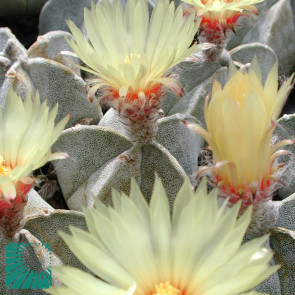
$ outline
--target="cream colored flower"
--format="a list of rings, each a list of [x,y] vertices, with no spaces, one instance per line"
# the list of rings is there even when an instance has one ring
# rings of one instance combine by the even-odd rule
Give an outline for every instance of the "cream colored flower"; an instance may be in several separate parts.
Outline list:
[[[0,218],[5,207],[17,197],[17,194],[26,194],[34,182],[34,178],[29,176],[32,171],[42,166],[48,161],[66,157],[65,153],[57,153],[51,154],[50,149],[51,145],[57,140],[69,119],[68,115],[55,126],[54,122],[58,108],[57,104],[50,112],[45,102],[40,103],[39,94],[36,94],[33,101],[28,93],[24,101],[12,90],[8,93],[5,105],[4,111],[0,110],[0,208]]]
[[[279,268],[267,265],[272,256],[271,252],[261,246],[267,240],[267,236],[242,244],[243,237],[251,219],[250,207],[242,216],[237,219],[240,203],[225,212],[225,205],[218,210],[216,189],[208,195],[205,180],[201,183],[196,192],[192,190],[189,180],[186,180],[176,197],[171,218],[168,199],[160,180],[156,179],[154,190],[151,199],[150,206],[148,206],[136,182],[132,179],[130,193],[130,198],[113,190],[113,200],[114,208],[107,207],[97,200],[93,209],[84,211],[89,232],[74,227],[70,227],[72,235],[61,233],[62,237],[70,249],[85,266],[90,270],[91,274],[69,266],[62,266],[54,270],[65,286],[48,289],[50,294],[88,295],[107,294],[161,295],[234,295],[249,291]],[[253,291],[246,294],[258,294]]]
[[[248,72],[236,70],[232,64],[230,68],[228,81],[223,88],[218,82],[214,81],[211,100],[205,102],[205,118],[207,130],[198,125],[193,127],[201,134],[211,147],[215,163],[215,167],[207,167],[199,169],[199,174],[208,171],[214,183],[219,186],[220,193],[226,196],[231,196],[230,202],[234,203],[242,198],[244,207],[271,196],[273,192],[279,185],[279,180],[276,175],[281,166],[276,163],[276,157],[289,152],[282,150],[278,150],[281,146],[295,143],[291,140],[283,140],[271,146],[272,133],[275,127],[275,121],[278,117],[284,104],[291,86],[294,75],[290,77],[278,91],[278,63],[274,65],[268,75],[263,87],[261,80],[261,72],[259,64],[254,60]]]
[[[197,50],[196,45],[190,47],[199,24],[194,22],[194,15],[190,15],[186,21],[182,21],[183,11],[180,5],[176,10],[173,1],[163,0],[158,1],[150,19],[147,1],[141,0],[128,0],[124,10],[119,0],[110,1],[106,0],[102,3],[98,2],[96,6],[92,5],[91,11],[85,8],[84,15],[85,24],[90,43],[72,21],[67,22],[75,40],[67,41],[76,54],[89,68],[82,68],[98,77],[90,81],[92,87],[89,94],[91,98],[98,89],[102,92],[102,98],[108,101],[119,113],[127,108],[126,117],[138,116],[138,112],[149,113],[152,109],[157,107],[160,99],[168,87],[179,95],[182,95],[182,87],[171,75],[170,69]]]
[[[257,14],[257,9],[253,4],[259,3],[265,0],[205,0],[184,0],[182,1],[189,4],[196,9],[197,15],[202,17],[201,28],[204,29],[207,27],[221,30],[221,29],[225,30],[229,28],[233,30],[234,26],[238,19],[242,16],[248,16],[250,12]]]

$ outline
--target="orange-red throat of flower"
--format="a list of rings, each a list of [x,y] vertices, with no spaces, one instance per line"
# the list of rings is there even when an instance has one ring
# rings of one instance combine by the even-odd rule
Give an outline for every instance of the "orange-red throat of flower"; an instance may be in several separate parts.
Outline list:
[[[22,183],[21,180],[14,183],[16,192],[16,196],[7,198],[3,197],[2,191],[0,190],[1,195],[0,196],[0,232],[6,237],[12,238],[22,227],[23,211],[28,199],[27,195],[31,188],[32,188],[33,182],[29,183]],[[0,165],[0,176],[9,176],[13,169],[9,166],[4,165]]]
[[[216,175],[215,181],[215,185],[218,187],[220,196],[224,196],[225,198],[229,197],[228,204],[234,204],[241,200],[242,200],[241,211],[245,210],[245,209],[251,205],[257,206],[257,204],[264,200],[270,199],[272,198],[272,194],[277,188],[281,186],[281,182],[277,179],[273,179],[265,178],[267,179],[262,179],[261,183],[254,184],[251,186],[246,186],[242,185],[237,187],[235,187],[230,184],[223,181]]]
[[[150,114],[158,110],[160,106],[161,99],[166,92],[162,84],[157,84],[147,90],[135,92],[136,91],[128,91],[125,96],[120,95],[118,91],[114,90],[110,90],[108,94],[103,97],[109,102],[112,107],[118,111],[118,113],[132,120],[142,120],[145,116]]]

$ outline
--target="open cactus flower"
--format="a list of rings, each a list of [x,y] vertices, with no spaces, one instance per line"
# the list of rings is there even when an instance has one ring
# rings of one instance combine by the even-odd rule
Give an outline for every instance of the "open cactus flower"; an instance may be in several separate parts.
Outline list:
[[[69,118],[68,116],[62,119],[56,126],[54,122],[58,108],[57,104],[50,112],[44,101],[41,105],[38,92],[33,99],[28,92],[24,101],[13,91],[9,90],[6,100],[4,111],[0,110],[0,205],[0,233],[7,237],[13,237],[17,231],[21,229],[22,212],[27,201],[27,194],[34,184],[35,178],[31,176],[32,171],[42,166],[48,161],[67,157],[66,153],[55,153],[51,154],[50,149],[51,145],[56,141],[64,128]]]
[[[295,257],[295,91],[290,91],[294,83],[295,59],[295,0],[46,0],[15,1],[0,0],[0,20],[4,26],[0,31],[0,295],[22,294],[105,295],[295,295],[294,263]],[[28,2],[27,8],[3,3]],[[39,9],[33,16],[28,12],[33,6]]]
[[[169,204],[165,191],[158,177],[155,183],[150,205],[148,206],[136,182],[132,179],[130,194],[130,198],[113,190],[113,198],[114,208],[107,207],[97,200],[95,208],[84,211],[89,232],[74,227],[70,227],[72,234],[60,233],[67,245],[76,256],[93,274],[68,266],[63,266],[53,269],[65,286],[51,288],[47,291],[52,294],[135,294],[172,295],[191,294],[212,295],[261,294],[249,291],[276,271],[279,267],[267,265],[272,256],[272,252],[262,247],[268,236],[261,237],[252,241],[242,244],[243,237],[251,219],[251,207],[237,219],[240,204],[236,204],[231,210],[225,210],[225,206],[218,209],[216,189],[207,194],[206,180],[201,183],[196,192],[193,192],[190,182],[186,180],[176,196],[171,219]]]
[[[101,100],[105,101],[119,113],[121,117],[127,119],[126,124],[131,126],[131,134],[133,129],[131,124],[141,124],[142,128],[135,128],[146,130],[141,137],[134,142],[150,142],[157,130],[155,124],[163,95],[170,89],[181,97],[183,90],[170,69],[196,51],[201,47],[195,44],[190,47],[200,23],[194,21],[193,13],[183,22],[182,18],[183,12],[181,5],[175,11],[175,4],[166,0],[158,0],[150,19],[147,1],[128,0],[124,11],[122,5],[119,0],[113,1],[106,0],[102,3],[98,2],[96,6],[92,5],[91,11],[85,8],[84,17],[87,33],[91,44],[89,44],[85,37],[72,21],[67,22],[75,40],[67,40],[76,55],[90,68],[82,68],[98,77],[89,81],[90,89],[89,96],[92,97],[97,91]],[[139,136],[133,133],[134,137]]]
[[[284,165],[278,162],[278,157],[282,155],[289,155],[289,152],[280,148],[285,145],[293,144],[294,140],[285,139],[272,145],[272,134],[276,125],[275,121],[277,120],[292,84],[293,75],[278,89],[278,63],[274,64],[268,75],[264,85],[262,84],[261,69],[255,57],[249,69],[237,71],[234,65],[230,66],[227,84],[222,88],[219,82],[215,81],[213,85],[211,99],[207,98],[205,104],[205,119],[207,130],[198,125],[190,125],[201,134],[211,147],[213,154],[214,162],[212,166],[199,168],[198,175],[208,174],[211,180],[219,189],[219,196],[229,197],[229,203],[233,204],[242,199],[242,210],[250,205],[254,204],[254,210],[261,206],[261,202],[271,200],[273,192],[282,185],[279,177]]]
[[[257,14],[257,9],[253,4],[259,3],[265,0],[241,0],[243,1],[235,0],[184,0],[182,1],[190,5],[185,10],[185,15],[195,10],[196,18],[201,18],[200,28],[199,29],[199,38],[201,42],[208,42],[214,44],[215,47],[205,50],[204,52],[207,56],[209,60],[213,61],[219,57],[231,33],[235,33],[235,27],[238,23],[240,17],[244,16],[249,17],[250,15]]]

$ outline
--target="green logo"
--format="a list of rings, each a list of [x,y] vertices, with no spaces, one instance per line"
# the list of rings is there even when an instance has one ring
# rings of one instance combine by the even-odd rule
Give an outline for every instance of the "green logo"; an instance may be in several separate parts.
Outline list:
[[[6,246],[6,286],[10,289],[47,289],[52,285],[51,276],[51,248],[49,244],[37,243],[11,243]],[[48,255],[50,263],[46,269],[40,264],[38,256],[43,256]],[[38,251],[35,252],[33,246],[38,244]]]

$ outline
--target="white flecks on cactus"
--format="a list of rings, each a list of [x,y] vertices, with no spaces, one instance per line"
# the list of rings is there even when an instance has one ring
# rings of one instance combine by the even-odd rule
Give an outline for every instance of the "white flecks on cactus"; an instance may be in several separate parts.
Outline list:
[[[260,42],[265,44],[271,47],[276,53],[284,74],[290,74],[293,72],[295,63],[294,57],[295,53],[295,29],[293,21],[291,2],[290,0],[281,0],[274,4],[269,10],[265,12],[263,16],[257,20],[257,24],[245,35],[242,41],[242,44],[250,43],[255,42]]]
[[[279,218],[278,218],[276,223],[276,227],[281,227],[289,229],[295,230],[295,220],[294,215],[295,199],[295,195],[293,192],[293,194],[281,201],[277,201],[279,209]]]
[[[279,213],[279,217],[276,223],[276,228],[272,230],[272,234],[270,238],[271,247],[275,252],[274,258],[276,262],[282,265],[282,268],[278,271],[281,282],[280,282],[283,295],[291,294],[295,292],[294,285],[295,287],[295,277],[294,275],[295,271],[294,267],[295,255],[294,251],[295,243],[295,220],[294,216],[295,200],[295,194],[293,194],[282,201],[278,201]]]
[[[58,176],[59,181],[66,201],[89,177],[109,161],[118,156],[123,152],[131,148],[132,144],[126,137],[109,128],[94,126],[85,126],[79,125],[65,130],[60,138],[53,147],[53,150],[58,150],[62,146],[67,149],[69,155],[69,159],[64,165],[60,162],[54,163]]]
[[[19,42],[15,36],[11,31],[9,28],[0,28],[0,52],[2,52],[1,56],[5,56],[11,60],[16,60],[18,56],[19,55],[23,55],[27,52],[23,45]]]
[[[264,295],[268,294],[275,295],[282,295],[280,283],[280,279],[278,273],[279,272],[277,272],[273,274],[260,284],[252,290],[259,292],[257,295]],[[271,251],[272,251],[270,245],[270,238],[265,242],[264,246]],[[273,256],[269,263],[272,266],[276,266],[274,265],[278,264],[275,260]],[[254,236],[253,236],[248,240],[252,240]]]
[[[198,119],[203,126],[205,124],[204,111],[203,111],[205,99],[211,91],[214,78],[222,84],[225,84],[227,76],[227,72],[228,68],[226,67],[221,67],[219,69],[206,79],[205,79],[199,84],[194,87],[191,91],[187,92],[185,96],[179,101],[169,110],[168,115],[174,115],[172,114],[182,113],[193,116]],[[202,72],[201,70],[200,76]]]
[[[20,60],[18,61],[23,62],[27,59],[26,56],[26,50],[22,44],[17,40],[14,34],[13,35],[9,28],[0,28],[0,90],[5,78],[6,73],[11,66],[12,66],[15,61]]]
[[[295,192],[295,163],[294,161],[295,149],[294,145],[291,146],[287,146],[286,149],[291,152],[289,156],[285,156],[282,160],[283,163],[287,163],[290,162],[290,165],[286,166],[281,177],[282,183],[284,184],[278,191],[279,197],[283,199],[288,197]],[[290,114],[292,115],[287,115],[280,118],[277,122],[277,126],[274,131],[274,135],[277,140],[281,140],[285,138],[295,138],[294,127],[295,129],[295,114]]]
[[[35,58],[29,58],[28,63],[26,68],[23,67],[20,62],[15,62],[11,68],[7,71],[5,79],[1,88],[0,97],[1,104],[4,105],[7,92],[12,88],[20,95],[24,97],[26,92],[29,91],[33,93],[38,89],[42,101],[46,99],[50,108],[52,108],[58,101],[59,107],[56,120],[59,120],[68,114],[72,114],[66,127],[70,127],[77,123],[84,118],[93,118],[92,123],[97,123],[102,115],[100,108],[95,104],[90,103],[85,92],[85,82],[69,68],[55,61],[39,57]]]
[[[295,232],[294,228],[292,229],[287,229],[279,227],[272,230],[272,234],[270,238],[270,245],[274,252],[274,258],[276,262],[283,266],[278,270],[279,278],[280,278],[281,294],[284,295],[294,294],[295,290],[295,275],[294,277],[295,272],[294,265],[295,257],[294,253],[295,243]]]
[[[193,118],[183,115],[176,115],[159,120],[159,134],[151,144],[132,147],[132,144],[124,134],[120,135],[118,131],[124,131],[118,120],[118,116],[114,110],[109,110],[98,126],[79,126],[65,131],[52,149],[64,148],[69,154],[70,158],[66,163],[54,163],[60,184],[69,207],[76,210],[81,210],[81,204],[90,208],[93,204],[93,197],[99,198],[106,203],[110,203],[111,188],[113,187],[129,192],[130,176],[137,179],[147,199],[151,196],[155,170],[162,177],[169,196],[172,201],[187,172],[194,181],[197,165],[197,154],[193,154],[193,149],[200,150],[203,143],[201,137],[190,130],[181,122],[185,120],[197,121]]]
[[[172,108],[178,104],[185,106],[189,104],[188,100],[191,101],[192,99],[192,90],[196,88],[199,84],[200,85],[215,73],[221,66],[218,62],[213,62],[209,64],[203,60],[200,55],[191,55],[189,59],[177,65],[174,70],[183,88],[184,93],[181,99],[173,92],[169,92],[164,96],[163,101],[162,109],[166,115],[170,115],[178,112],[185,113],[183,110],[175,111],[171,111]]]
[[[255,235],[260,236],[261,234],[265,234],[269,232],[275,225],[279,215],[279,208],[277,202],[270,200],[266,200],[258,203],[253,212],[252,216],[252,220],[248,230],[253,236]]]
[[[65,38],[71,39],[72,37],[70,33],[63,31],[52,31],[38,37],[36,42],[28,49],[28,58],[40,57],[48,59],[53,60],[66,66],[70,68],[78,75],[80,75],[80,69],[75,66],[75,64],[79,64],[79,59],[71,56],[66,56],[61,53],[67,51],[71,49],[67,42]]]
[[[85,91],[85,83],[80,76],[76,75],[71,68],[62,64],[64,58],[60,53],[60,49],[66,44],[65,50],[70,48],[64,39],[61,39],[66,34],[71,35],[65,32],[56,32],[50,33],[44,37],[40,37],[41,41],[34,43],[28,51],[24,48],[9,30],[0,28],[0,65],[1,63],[1,57],[7,59],[8,63],[6,68],[0,68],[0,103],[3,108],[6,96],[11,87],[24,99],[27,90],[33,95],[38,89],[40,94],[41,101],[46,99],[51,109],[58,101],[60,105],[57,116],[57,121],[71,112],[71,117],[66,127],[68,127],[81,122],[86,119],[92,121],[93,124],[97,123],[102,116],[100,107],[89,102]],[[62,44],[58,46],[56,45],[62,40]],[[43,56],[34,58],[39,55]]]
[[[83,11],[85,7],[91,8],[91,0],[82,0],[78,1],[66,0],[61,1],[57,0],[48,0],[41,10],[40,18],[39,23],[39,30],[40,34],[44,34],[53,31],[60,30],[69,32],[69,30],[65,20],[72,19],[76,23],[78,27],[82,29],[84,28],[83,15]],[[94,1],[97,2],[97,0]]]
[[[250,64],[254,57],[256,57],[261,69],[262,83],[264,84],[269,73],[271,69],[274,64],[279,62],[276,53],[267,45],[260,43],[251,43],[249,44],[244,44],[237,47],[231,50],[230,53],[232,59],[237,66],[242,67],[246,65],[250,65]],[[279,66],[279,73],[281,70]]]

